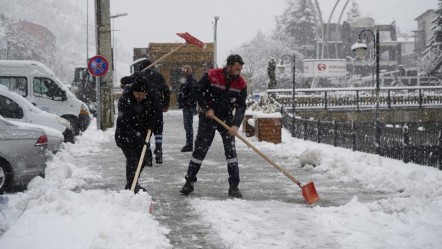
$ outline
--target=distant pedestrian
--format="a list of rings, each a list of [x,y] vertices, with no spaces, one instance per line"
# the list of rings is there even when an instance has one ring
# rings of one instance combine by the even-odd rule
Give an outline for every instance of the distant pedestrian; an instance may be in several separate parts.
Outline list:
[[[201,167],[203,161],[210,147],[215,135],[215,131],[218,131],[222,139],[227,163],[229,188],[228,194],[230,197],[241,198],[242,194],[238,187],[240,180],[238,162],[235,144],[235,136],[243,119],[246,108],[247,87],[247,83],[240,75],[244,63],[242,59],[239,55],[234,54],[227,57],[227,65],[223,68],[210,69],[197,83],[194,89],[197,102],[202,111],[199,115],[199,121],[197,134],[192,155],[185,178],[186,182],[180,191],[182,194],[187,195],[194,191],[194,184],[197,180],[197,175]],[[212,117],[215,115],[231,127],[229,130],[218,124]]]
[[[147,148],[141,170],[146,166],[152,166],[152,154],[149,142],[144,142],[149,129],[152,130],[158,126],[158,119],[162,111],[158,103],[159,99],[155,91],[154,83],[147,80],[144,76],[140,75],[135,79],[130,87],[123,93],[118,102],[118,112],[115,135],[115,140],[117,145],[123,152],[126,158],[126,184],[125,189],[130,189],[134,180],[135,175],[139,160],[141,156],[143,146],[146,144]],[[135,186],[135,194],[140,190],[146,190],[138,184]]]
[[[157,104],[161,106],[162,111],[159,115],[158,125],[155,127],[153,127],[153,132],[155,139],[155,151],[154,149],[155,159],[157,164],[163,164],[163,153],[162,148],[163,140],[163,128],[164,124],[163,117],[163,112],[167,112],[169,110],[170,100],[170,91],[169,87],[165,81],[163,75],[157,71],[153,67],[143,71],[141,71],[151,65],[151,61],[147,58],[139,63],[139,71],[129,76],[123,77],[120,82],[122,88],[126,88],[126,86],[132,84],[138,76],[143,75],[147,80],[150,84],[153,89],[151,90],[158,96],[158,100]]]
[[[181,152],[189,152],[193,151],[193,117],[196,112],[196,103],[194,91],[194,87],[196,83],[191,66],[185,64],[182,68],[182,80],[179,91],[178,98],[179,109],[182,109],[183,113],[183,121],[184,127],[186,134],[186,142],[185,146],[181,150]]]

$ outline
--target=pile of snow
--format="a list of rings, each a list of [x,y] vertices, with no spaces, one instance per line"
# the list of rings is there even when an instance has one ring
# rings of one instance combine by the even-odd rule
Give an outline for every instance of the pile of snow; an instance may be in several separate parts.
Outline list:
[[[55,155],[47,164],[46,174],[45,178],[37,177],[30,182],[25,192],[0,196],[0,248],[43,248],[47,249],[72,248],[112,248],[116,249],[129,248],[154,248],[171,248],[169,241],[165,236],[169,230],[160,226],[149,212],[151,201],[151,196],[143,191],[135,195],[127,190],[116,191],[104,190],[80,190],[85,184],[87,179],[95,178],[99,175],[87,169],[76,167],[73,163],[73,154],[87,157],[90,152],[100,151],[100,144],[113,139],[114,130],[110,128],[107,132],[97,131],[91,126],[79,139],[75,144],[64,144],[64,149]]]

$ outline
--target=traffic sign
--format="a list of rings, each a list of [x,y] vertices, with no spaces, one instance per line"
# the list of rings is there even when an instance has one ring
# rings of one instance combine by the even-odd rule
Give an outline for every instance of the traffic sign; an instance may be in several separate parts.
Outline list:
[[[88,71],[95,76],[99,77],[105,75],[107,72],[109,68],[109,64],[105,57],[104,57],[100,55],[97,55],[93,57],[88,61]]]

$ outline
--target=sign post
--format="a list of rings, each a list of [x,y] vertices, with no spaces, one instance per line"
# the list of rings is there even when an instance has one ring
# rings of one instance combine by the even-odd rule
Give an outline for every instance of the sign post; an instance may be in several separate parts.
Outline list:
[[[101,95],[101,76],[105,75],[109,69],[109,64],[105,57],[104,57],[100,55],[97,55],[93,57],[88,61],[88,69],[91,74],[95,76],[96,76],[96,94],[97,116],[97,129],[101,130],[102,128],[102,116]]]

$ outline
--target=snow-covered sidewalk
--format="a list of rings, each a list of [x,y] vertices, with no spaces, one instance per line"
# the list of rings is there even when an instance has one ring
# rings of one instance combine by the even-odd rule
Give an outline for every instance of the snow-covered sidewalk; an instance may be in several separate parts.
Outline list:
[[[206,195],[196,195],[182,199],[192,207],[189,212],[206,224],[212,236],[217,238],[220,248],[415,248],[440,248],[442,241],[442,172],[436,169],[402,162],[377,156],[291,138],[289,133],[283,129],[283,143],[276,145],[249,139],[259,149],[285,165],[291,172],[301,173],[304,181],[313,180],[322,199],[313,206],[299,202],[300,190],[293,187],[293,183],[279,174],[273,181],[284,181],[279,194],[289,196],[289,202],[268,195],[266,199],[251,199],[248,186],[256,179],[245,179],[243,193],[246,197],[241,200],[224,199]],[[87,190],[88,181],[102,181],[94,168],[80,167],[74,164],[74,155],[87,157],[99,153],[107,153],[104,144],[113,143],[113,129],[98,131],[92,126],[81,136],[76,144],[65,144],[64,150],[54,156],[47,165],[46,179],[36,178],[28,185],[28,191],[0,196],[0,248],[32,248],[36,249],[67,248],[83,249],[90,248],[132,248],[183,248],[169,241],[168,234],[171,229],[161,222],[154,209],[153,215],[148,213],[151,197],[147,192],[136,195],[124,190],[94,189]],[[241,154],[254,153],[238,140],[237,143],[240,166],[246,178],[248,172],[258,172],[259,166],[253,165],[241,158]],[[166,118],[182,126],[181,112],[173,111],[166,113]],[[205,165],[212,167],[222,165],[218,171],[225,173],[224,162],[214,162],[208,157]],[[177,178],[181,179],[187,162],[180,162],[179,169]],[[198,187],[206,186],[204,181],[218,181],[201,177],[203,182],[198,182],[195,192],[202,191]],[[347,199],[338,197],[343,192],[352,194]],[[170,144],[178,150],[183,144]],[[165,136],[177,136],[170,133],[165,132]],[[176,126],[175,130],[182,130],[181,126]],[[173,182],[177,187],[182,182]],[[308,174],[312,179],[304,178]],[[264,182],[255,184],[269,184]]]

